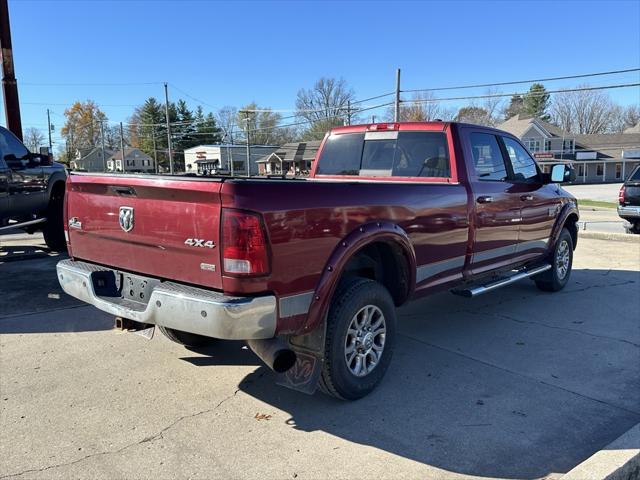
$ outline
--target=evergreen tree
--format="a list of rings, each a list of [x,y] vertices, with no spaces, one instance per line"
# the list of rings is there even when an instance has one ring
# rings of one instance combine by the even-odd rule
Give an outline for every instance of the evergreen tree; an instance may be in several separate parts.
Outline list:
[[[550,95],[542,84],[534,83],[530,88],[529,92],[524,96],[523,103],[523,112],[529,115],[532,115],[546,121],[550,120],[550,116],[546,113],[550,102]]]
[[[520,95],[517,94],[512,96],[509,105],[505,109],[503,113],[504,115],[504,119],[506,120],[510,118],[523,112],[524,108],[524,98]]]

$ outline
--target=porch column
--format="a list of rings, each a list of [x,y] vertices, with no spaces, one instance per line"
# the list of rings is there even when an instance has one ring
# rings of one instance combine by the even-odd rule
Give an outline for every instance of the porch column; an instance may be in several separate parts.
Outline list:
[[[602,181],[605,182],[606,180],[606,162],[603,162],[603,170]]]
[[[625,178],[626,162],[624,158],[623,157],[622,164],[622,182],[626,181],[625,180]]]
[[[583,162],[583,183],[586,183],[587,165],[587,163],[585,162]]]

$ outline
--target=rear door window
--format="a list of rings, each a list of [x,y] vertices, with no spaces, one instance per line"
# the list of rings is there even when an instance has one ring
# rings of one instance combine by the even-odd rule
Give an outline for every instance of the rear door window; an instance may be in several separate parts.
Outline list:
[[[514,180],[519,181],[533,181],[538,179],[538,171],[534,160],[529,154],[519,143],[512,139],[507,137],[502,137],[505,147],[513,168]]]
[[[351,175],[371,177],[418,177],[449,178],[451,174],[450,163],[446,134],[442,132],[408,131],[385,131],[381,132],[368,132],[364,134],[343,134],[333,135],[328,138],[318,161],[317,174],[332,175]]]
[[[470,141],[476,174],[479,180],[484,181],[504,181],[509,177],[501,150],[495,135],[483,133],[471,133],[470,137]]]

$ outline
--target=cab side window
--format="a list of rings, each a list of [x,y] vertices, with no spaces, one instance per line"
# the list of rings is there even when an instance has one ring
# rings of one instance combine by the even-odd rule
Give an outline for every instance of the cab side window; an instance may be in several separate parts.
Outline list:
[[[501,150],[495,135],[483,133],[471,133],[470,138],[471,147],[476,174],[479,180],[484,181],[504,181],[509,177]]]
[[[508,137],[502,137],[505,147],[513,168],[514,180],[519,181],[533,181],[539,178],[538,170],[534,160],[524,148],[519,143]]]
[[[9,168],[18,168],[22,166],[24,161],[29,159],[29,151],[13,134],[4,128],[0,128],[0,155],[6,162]]]

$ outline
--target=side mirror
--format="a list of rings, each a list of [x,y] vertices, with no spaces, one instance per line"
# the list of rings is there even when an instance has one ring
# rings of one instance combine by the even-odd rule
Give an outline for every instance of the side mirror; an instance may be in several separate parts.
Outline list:
[[[576,177],[575,170],[570,165],[566,164],[557,164],[552,166],[550,177],[551,183],[563,183],[570,182],[574,181]]]

